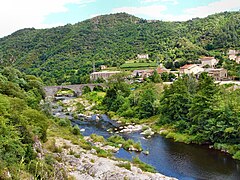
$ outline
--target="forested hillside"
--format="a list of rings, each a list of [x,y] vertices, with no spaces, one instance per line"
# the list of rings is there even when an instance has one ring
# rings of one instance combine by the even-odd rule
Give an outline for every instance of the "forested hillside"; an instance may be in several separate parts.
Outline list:
[[[37,158],[37,154],[33,147],[34,143],[47,140],[46,132],[48,127],[49,121],[46,115],[42,112],[39,103],[43,96],[42,85],[42,81],[34,76],[21,73],[17,70],[12,68],[5,68],[0,71],[0,135],[0,179],[28,179],[28,173],[37,175],[37,164],[41,162]],[[46,173],[51,167],[46,164]]]
[[[230,48],[240,48],[240,18],[240,12],[225,12],[218,14],[212,15],[202,19],[198,18],[184,22],[147,21],[124,13],[100,16],[72,25],[68,24],[64,26],[48,29],[26,29],[20,30],[7,37],[0,39],[0,63],[5,66],[11,64],[15,67],[25,72],[41,77],[46,84],[60,84],[68,82],[73,83],[85,83],[89,80],[87,75],[91,72],[93,63],[98,67],[102,64],[110,66],[118,66],[122,64],[127,60],[135,58],[137,54],[146,53],[150,54],[150,60],[158,62],[170,63],[177,60],[183,64],[188,60],[197,60],[200,55],[221,55],[220,51],[223,52]]]

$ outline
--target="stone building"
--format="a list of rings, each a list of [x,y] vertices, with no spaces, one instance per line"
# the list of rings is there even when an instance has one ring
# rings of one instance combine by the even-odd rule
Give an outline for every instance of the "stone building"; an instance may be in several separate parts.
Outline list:
[[[235,61],[236,61],[237,64],[240,64],[240,51],[236,50],[229,50],[228,55],[229,59]]]
[[[201,61],[202,67],[206,66],[207,64],[210,68],[214,68],[217,64],[218,62],[218,60],[217,60],[213,57],[205,57],[198,59]]]
[[[110,76],[120,73],[120,71],[103,71],[101,72],[94,72],[90,74],[90,80],[94,80],[93,81],[98,79],[101,78],[105,80],[107,80]]]
[[[215,81],[216,80],[217,81],[228,80],[228,77],[227,70],[223,68],[216,69],[210,68],[206,69],[205,68],[205,72],[207,72],[209,76],[213,77]]]
[[[137,57],[139,59],[149,59],[149,55],[147,54],[138,54]]]

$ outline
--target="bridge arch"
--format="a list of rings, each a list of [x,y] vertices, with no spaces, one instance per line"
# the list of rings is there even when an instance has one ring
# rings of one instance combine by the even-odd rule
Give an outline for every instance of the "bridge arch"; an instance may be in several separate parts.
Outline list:
[[[69,89],[73,91],[76,96],[78,96],[82,95],[83,89],[85,87],[89,87],[91,91],[93,91],[95,87],[102,87],[104,90],[106,87],[106,85],[104,84],[78,84],[74,85],[70,85],[56,86],[45,86],[44,89],[46,96],[50,96],[54,97],[59,90],[64,89]]]
[[[58,92],[63,91],[69,91],[69,90],[73,92],[73,96],[77,96],[77,93],[75,89],[66,87],[61,87],[63,88],[59,88],[59,89],[54,95],[54,96],[58,95]],[[64,92],[62,92],[62,95],[70,95],[68,93],[64,94]]]

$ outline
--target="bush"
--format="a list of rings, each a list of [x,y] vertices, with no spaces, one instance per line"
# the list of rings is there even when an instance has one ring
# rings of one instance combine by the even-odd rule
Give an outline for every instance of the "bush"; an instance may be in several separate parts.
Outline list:
[[[121,136],[117,135],[112,135],[114,136],[110,136],[107,140],[107,141],[112,143],[116,146],[118,146],[118,144],[123,144],[125,141]]]
[[[55,159],[54,158],[51,154],[47,154],[45,157],[45,162],[50,165],[53,165],[55,163]]]
[[[123,143],[123,148],[126,150],[128,150],[132,147],[136,149],[138,150],[136,151],[142,151],[142,148],[139,142],[137,143],[133,142],[135,141],[131,139],[129,139]]]
[[[72,130],[72,133],[75,135],[80,135],[81,133],[80,134],[80,130],[78,126],[79,125],[75,125]]]
[[[99,136],[95,134],[91,134],[90,136],[94,143],[95,142],[105,143],[105,140],[103,136]]]
[[[104,157],[105,158],[113,156],[111,155],[113,154],[109,152],[101,149],[97,147],[95,147],[96,153],[97,151],[97,156],[100,157]]]
[[[47,143],[47,149],[52,152],[55,153],[61,153],[62,152],[62,148],[57,146],[56,147],[56,143],[55,139],[51,139],[53,140],[49,140]]]
[[[238,151],[234,154],[233,158],[236,159],[240,160],[240,150]]]
[[[61,126],[65,126],[64,127],[68,126],[68,124],[65,119],[59,119],[61,120],[57,123]]]
[[[134,164],[138,167],[144,171],[155,173],[156,171],[154,167],[141,161],[138,157],[134,157],[132,161],[133,163]]]
[[[117,164],[117,166],[122,167],[128,170],[131,170],[131,165],[128,161],[127,163],[121,163]]]

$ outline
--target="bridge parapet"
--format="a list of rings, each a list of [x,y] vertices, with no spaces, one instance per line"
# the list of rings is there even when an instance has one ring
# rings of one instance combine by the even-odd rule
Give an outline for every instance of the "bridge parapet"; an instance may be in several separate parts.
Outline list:
[[[73,91],[74,91],[75,95],[79,96],[82,95],[83,88],[85,87],[89,87],[92,92],[94,88],[98,86],[103,87],[101,88],[105,88],[107,86],[104,84],[76,84],[74,85],[68,85],[52,86],[45,86],[44,89],[46,96],[53,96],[51,97],[55,96],[58,91],[62,89],[69,89]]]

